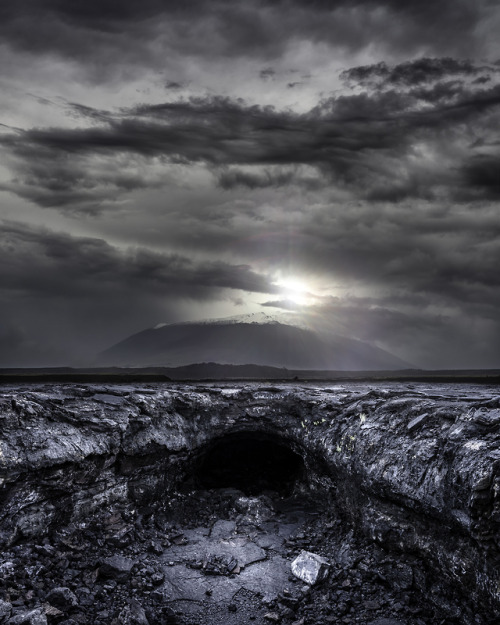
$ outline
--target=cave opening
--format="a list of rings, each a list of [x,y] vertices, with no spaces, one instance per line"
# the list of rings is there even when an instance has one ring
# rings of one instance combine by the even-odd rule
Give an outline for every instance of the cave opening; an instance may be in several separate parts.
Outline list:
[[[302,457],[290,448],[289,444],[281,438],[264,436],[259,433],[239,433],[229,435],[212,443],[200,454],[195,471],[195,481],[202,487],[208,489],[235,488],[248,495],[259,495],[269,490],[285,496],[290,494],[294,485],[304,474],[304,463]]]

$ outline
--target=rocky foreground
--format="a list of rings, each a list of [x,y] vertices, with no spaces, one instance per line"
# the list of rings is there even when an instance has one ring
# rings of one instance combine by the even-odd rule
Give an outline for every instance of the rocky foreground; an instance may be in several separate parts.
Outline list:
[[[414,384],[277,385],[231,384],[45,385],[3,386],[0,394],[0,623],[31,625],[89,623],[152,625],[157,624],[247,623],[396,625],[493,624],[500,621],[500,396],[495,387]],[[327,562],[316,578],[312,570],[316,561]]]

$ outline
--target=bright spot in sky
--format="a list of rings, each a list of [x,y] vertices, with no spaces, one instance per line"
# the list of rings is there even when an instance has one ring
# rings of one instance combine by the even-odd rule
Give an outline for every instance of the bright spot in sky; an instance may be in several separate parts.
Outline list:
[[[288,278],[279,279],[277,282],[278,287],[280,288],[280,292],[283,298],[298,305],[303,306],[311,305],[314,301],[315,297],[311,291],[308,284],[304,281],[299,279],[287,277]]]

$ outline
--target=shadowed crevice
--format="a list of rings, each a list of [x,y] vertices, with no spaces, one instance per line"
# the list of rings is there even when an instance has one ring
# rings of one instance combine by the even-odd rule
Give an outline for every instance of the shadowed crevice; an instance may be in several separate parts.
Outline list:
[[[274,491],[284,495],[289,494],[297,480],[303,475],[304,465],[302,458],[283,440],[278,437],[272,437],[253,432],[229,435],[210,444],[199,456],[193,477],[198,484],[204,488],[236,488],[248,495],[256,495],[269,491]]]

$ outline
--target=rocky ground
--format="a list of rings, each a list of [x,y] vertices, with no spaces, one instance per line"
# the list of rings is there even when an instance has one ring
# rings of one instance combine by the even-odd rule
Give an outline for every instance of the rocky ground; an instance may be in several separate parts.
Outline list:
[[[117,505],[75,525],[60,528],[36,543],[23,541],[2,553],[0,568],[0,623],[33,625],[58,624],[164,625],[177,623],[189,625],[234,624],[271,625],[275,623],[302,625],[441,625],[456,622],[439,614],[415,588],[414,578],[419,575],[418,562],[409,556],[395,560],[379,547],[355,538],[351,529],[327,513],[321,503],[299,494],[284,498],[272,492],[258,496],[246,496],[240,490],[228,489],[185,492],[166,505],[142,510]],[[331,564],[327,579],[315,585],[306,584],[291,573],[291,562],[303,550],[324,556]]]
[[[216,385],[27,385],[0,389],[0,625],[124,624],[129,625],[242,625],[246,623],[297,625],[496,625],[500,620],[500,399],[497,388],[441,385],[269,385],[255,383]],[[330,565],[326,579],[308,584],[292,572],[292,562],[304,551],[324,557]]]

